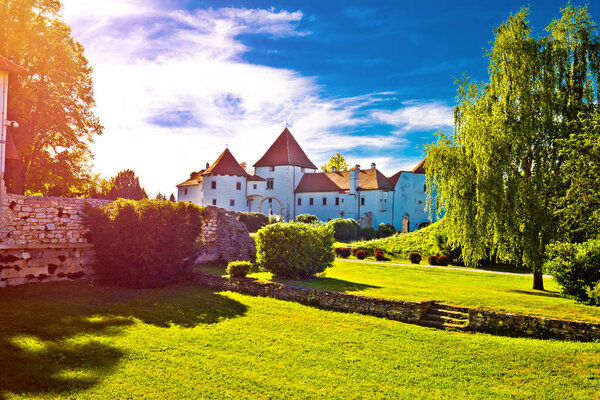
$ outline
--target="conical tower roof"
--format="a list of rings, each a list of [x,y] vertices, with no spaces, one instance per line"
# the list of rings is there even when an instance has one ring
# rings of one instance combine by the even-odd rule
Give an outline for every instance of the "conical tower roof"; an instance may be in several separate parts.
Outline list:
[[[287,127],[275,141],[259,161],[254,164],[254,167],[275,166],[289,165],[313,169],[318,169],[309,159],[304,152]]]
[[[203,176],[210,175],[216,175],[220,174],[225,175],[232,175],[246,177],[248,176],[247,172],[244,170],[236,160],[230,151],[226,148],[223,152],[211,166],[202,174]]]

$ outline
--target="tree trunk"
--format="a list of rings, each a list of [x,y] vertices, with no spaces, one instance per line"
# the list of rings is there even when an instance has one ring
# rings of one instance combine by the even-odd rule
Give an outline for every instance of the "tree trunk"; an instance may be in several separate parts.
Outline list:
[[[546,290],[544,289],[543,280],[543,276],[542,272],[540,268],[534,268],[533,273],[533,289],[536,290]]]

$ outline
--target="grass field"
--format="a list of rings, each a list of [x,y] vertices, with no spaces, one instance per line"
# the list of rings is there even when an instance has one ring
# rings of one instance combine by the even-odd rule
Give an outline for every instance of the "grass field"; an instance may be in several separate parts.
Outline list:
[[[600,307],[588,306],[563,297],[559,294],[557,284],[550,278],[544,278],[546,291],[531,290],[532,276],[526,276],[465,271],[449,269],[438,269],[413,266],[383,265],[342,261],[336,261],[333,267],[326,270],[322,278],[302,281],[285,281],[291,284],[320,289],[342,291],[369,296],[405,300],[433,300],[449,304],[489,308],[495,310],[590,322],[600,322]],[[271,273],[257,273],[249,276],[261,279],[271,279]],[[207,272],[225,273],[222,267],[207,268]]]
[[[600,344],[535,340],[442,331],[373,317],[324,311],[292,303],[231,293],[219,293],[192,285],[182,285],[150,290],[132,290],[91,286],[81,283],[50,283],[2,289],[0,295],[0,398],[61,398],[100,399],[135,398],[234,398],[347,399],[352,398],[443,399],[600,399]]]

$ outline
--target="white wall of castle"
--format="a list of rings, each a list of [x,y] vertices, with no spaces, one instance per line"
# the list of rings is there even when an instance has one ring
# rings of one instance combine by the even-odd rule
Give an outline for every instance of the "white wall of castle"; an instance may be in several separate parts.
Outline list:
[[[425,174],[412,173],[408,172],[401,174],[395,188],[396,192],[395,196],[394,213],[395,213],[394,224],[397,230],[402,231],[402,220],[405,216],[409,218],[410,227],[410,231],[417,230],[420,224],[430,222],[428,218],[428,213],[426,210],[426,200],[427,194],[425,189],[426,179]]]
[[[5,146],[6,136],[6,129],[5,122],[7,118],[7,109],[8,87],[8,75],[9,75],[7,71],[0,70],[0,177],[4,177],[5,158],[6,144]]]

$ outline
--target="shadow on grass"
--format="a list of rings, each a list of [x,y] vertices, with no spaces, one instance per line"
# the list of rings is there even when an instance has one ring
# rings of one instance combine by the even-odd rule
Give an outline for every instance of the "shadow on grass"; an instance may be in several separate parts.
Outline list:
[[[112,373],[124,355],[125,349],[119,347],[118,337],[139,320],[146,324],[162,328],[173,325],[191,327],[201,324],[210,324],[244,315],[247,310],[246,306],[212,290],[190,285],[179,285],[160,289],[136,290],[109,287],[91,286],[80,283],[50,283],[3,289],[0,293],[0,359],[0,400],[14,394],[26,396],[42,394],[53,396],[77,397],[77,393],[92,387]]]
[[[563,297],[559,292],[551,291],[546,291],[526,290],[521,290],[513,289],[507,291],[509,292],[522,294],[545,297],[551,297],[556,298]]]
[[[359,291],[369,289],[376,289],[381,287],[367,284],[357,283],[339,279],[326,277],[318,277],[320,278],[305,280],[292,280],[274,279],[275,282],[310,288],[334,291],[345,292]]]

